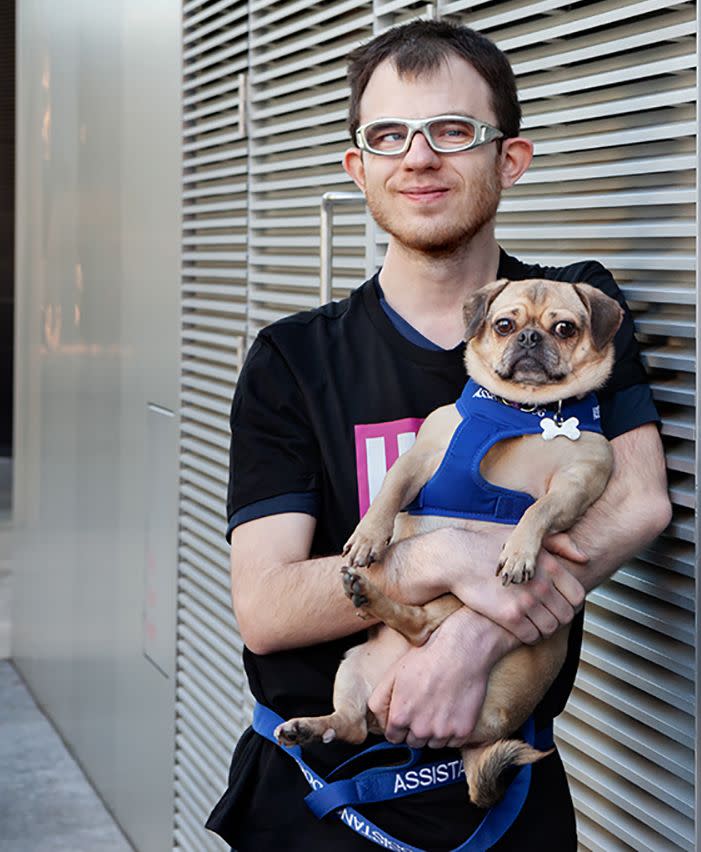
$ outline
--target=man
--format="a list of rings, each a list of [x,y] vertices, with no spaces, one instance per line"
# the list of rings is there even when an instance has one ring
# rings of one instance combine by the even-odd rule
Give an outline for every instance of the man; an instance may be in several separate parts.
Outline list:
[[[482,35],[440,22],[417,21],[379,36],[350,55],[350,128],[354,146],[344,154],[344,168],[365,194],[372,216],[391,235],[383,270],[343,302],[282,321],[263,331],[250,351],[232,406],[232,466],[229,498],[234,606],[246,648],[244,659],[253,695],[283,718],[329,712],[334,674],[344,652],[365,636],[341,585],[339,551],[376,486],[373,448],[387,447],[388,461],[428,412],[457,398],[466,379],[462,365],[463,301],[473,290],[498,277],[586,281],[623,301],[613,279],[598,263],[584,262],[562,270],[528,266],[502,252],[494,238],[494,222],[501,191],[515,184],[531,162],[532,144],[519,136],[520,114],[512,72],[503,54]],[[370,708],[384,721],[388,741],[439,750],[464,743],[477,717],[491,666],[520,642],[536,642],[575,618],[566,665],[534,715],[543,726],[562,710],[574,678],[581,640],[583,596],[669,523],[664,461],[651,402],[628,314],[616,338],[617,368],[600,396],[604,429],[614,447],[615,471],[604,496],[569,534],[551,538],[531,584],[503,588],[494,574],[503,537],[443,529],[395,546],[372,578],[406,601],[422,602],[450,589],[468,606],[449,617],[424,647],[411,650],[375,691]],[[364,850],[370,843],[332,814],[318,821],[303,803],[310,785],[288,754],[249,729],[236,747],[228,789],[207,823],[238,850]],[[453,849],[470,836],[485,814],[470,805],[460,783],[359,809],[363,817],[397,840],[374,840],[387,848]],[[574,814],[558,753],[535,764],[528,799],[494,850],[576,849]],[[358,749],[336,743],[304,749],[308,764],[323,778]],[[419,121],[438,116],[467,117],[456,129]],[[379,128],[371,122],[389,117],[415,123]],[[462,144],[465,128],[475,130],[474,144]]]

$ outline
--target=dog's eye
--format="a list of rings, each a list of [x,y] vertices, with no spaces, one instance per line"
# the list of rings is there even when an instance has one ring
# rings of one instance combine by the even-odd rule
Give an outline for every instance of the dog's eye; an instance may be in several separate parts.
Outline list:
[[[505,336],[509,334],[514,330],[515,326],[514,321],[508,318],[503,318],[497,320],[494,324],[494,328],[496,332],[500,335]]]
[[[576,325],[572,322],[568,321],[559,321],[553,328],[553,333],[557,336],[564,339],[572,337],[577,331]]]

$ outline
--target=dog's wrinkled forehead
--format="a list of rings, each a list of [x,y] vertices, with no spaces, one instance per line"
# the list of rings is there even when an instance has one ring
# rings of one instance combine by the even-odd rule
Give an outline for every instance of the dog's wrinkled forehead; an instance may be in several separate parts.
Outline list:
[[[577,320],[582,326],[588,322],[588,313],[581,299],[573,287],[540,279],[520,281],[511,282],[499,293],[490,306],[489,314],[492,318],[498,314],[512,315],[526,321],[547,324],[566,315]]]

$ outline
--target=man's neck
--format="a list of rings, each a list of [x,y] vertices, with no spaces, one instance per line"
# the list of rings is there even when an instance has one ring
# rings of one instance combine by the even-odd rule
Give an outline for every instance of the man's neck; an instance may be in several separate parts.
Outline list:
[[[465,334],[462,307],[467,297],[477,289],[496,278],[499,261],[499,247],[490,228],[489,234],[479,234],[464,248],[446,257],[435,257],[407,248],[391,238],[383,267],[380,274],[380,282],[386,299],[390,306],[423,335],[443,348],[450,349],[459,344]]]

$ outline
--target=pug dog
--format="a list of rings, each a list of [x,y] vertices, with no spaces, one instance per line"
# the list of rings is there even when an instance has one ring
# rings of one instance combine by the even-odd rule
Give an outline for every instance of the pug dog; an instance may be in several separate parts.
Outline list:
[[[467,390],[456,404],[438,408],[425,419],[414,444],[389,470],[378,494],[344,547],[348,565],[342,569],[344,589],[362,617],[376,617],[382,622],[370,629],[368,642],[350,649],[339,667],[334,686],[334,712],[328,716],[293,719],[277,727],[276,738],[284,745],[339,739],[361,744],[369,732],[383,733],[367,703],[384,674],[413,645],[422,645],[447,616],[464,604],[450,593],[418,607],[391,600],[360,569],[380,560],[391,543],[444,526],[485,530],[505,522],[475,519],[460,503],[471,476],[489,492],[495,487],[522,494],[530,502],[505,543],[496,570],[505,585],[530,581],[544,536],[568,530],[605,489],[612,470],[612,450],[599,429],[589,429],[567,413],[581,404],[597,418],[599,408],[591,394],[606,382],[614,362],[613,339],[624,315],[617,302],[589,285],[536,279],[513,282],[501,279],[478,290],[465,303]],[[516,739],[503,739],[523,725],[558,674],[566,656],[569,626],[533,646],[521,646],[504,657],[491,671],[481,712],[468,744],[461,750],[471,801],[482,808],[494,805],[505,791],[504,773],[509,766],[529,764],[549,754]],[[450,466],[460,444],[459,435],[473,406],[479,406],[478,417],[490,416],[503,423],[506,406],[528,416],[527,434],[511,435],[490,445],[475,470],[458,470],[453,477]],[[428,494],[451,475],[454,489],[442,497]],[[419,493],[430,497],[422,512],[411,509]],[[499,434],[489,421],[479,428]]]

